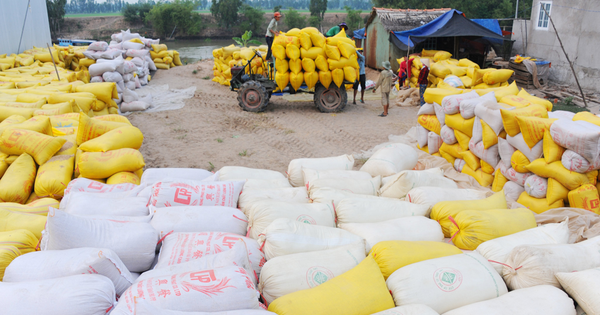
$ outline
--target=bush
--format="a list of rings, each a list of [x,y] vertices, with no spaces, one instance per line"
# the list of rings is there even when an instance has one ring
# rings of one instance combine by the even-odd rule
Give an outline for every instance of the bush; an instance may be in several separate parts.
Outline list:
[[[285,23],[290,29],[295,28],[303,29],[306,25],[306,18],[303,16],[296,10],[292,8],[289,8],[287,12],[283,15],[285,15]]]
[[[217,20],[220,26],[223,26],[229,28],[235,25],[238,21],[238,12],[242,6],[242,0],[212,0],[212,5],[210,9],[211,13]]]
[[[361,28],[363,24],[363,19],[359,16],[362,12],[362,10],[355,10],[347,6],[343,8],[347,11],[347,15],[346,22],[349,28],[349,32],[360,29]]]
[[[281,5],[278,5],[274,7],[273,12],[280,12],[282,7]]]
[[[310,16],[308,20],[308,22],[311,27],[315,27],[318,28],[320,27],[321,19],[317,16]]]
[[[263,11],[250,6],[246,4],[244,4],[241,9],[241,13],[243,16],[243,20],[240,25],[242,30],[250,31],[250,32],[255,34],[259,34],[263,27],[264,19],[263,15],[265,15]]]
[[[146,24],[146,17],[153,7],[153,5],[148,3],[139,3],[137,4],[127,4],[123,7],[121,11],[123,15],[125,20],[130,23],[142,23]]]
[[[194,2],[187,0],[176,0],[173,2],[160,2],[153,7],[145,17],[145,21],[152,24],[152,27],[163,37],[169,37],[175,28],[175,26],[179,34],[193,35],[199,32],[203,27],[201,17],[196,13],[192,12],[195,6]]]

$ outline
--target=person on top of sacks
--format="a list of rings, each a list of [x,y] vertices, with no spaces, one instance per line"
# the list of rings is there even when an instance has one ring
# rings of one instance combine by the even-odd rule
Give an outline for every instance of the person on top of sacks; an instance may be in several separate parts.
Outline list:
[[[393,84],[398,78],[391,70],[391,65],[389,61],[382,62],[382,66],[384,69],[380,74],[379,78],[373,90],[373,94],[381,85],[382,104],[385,110],[378,116],[382,117],[386,117],[388,115],[389,103],[389,95]]]
[[[361,97],[360,102],[364,104],[364,94],[366,87],[366,82],[365,61],[365,57],[361,53],[363,50],[363,48],[357,48],[356,50],[358,63],[359,65],[359,76],[356,81],[355,81],[353,86],[354,92],[354,99],[353,104],[356,105],[356,97],[358,89],[359,84],[360,84],[361,90]]]
[[[268,51],[266,59],[266,61],[270,61],[272,52],[271,50],[273,42],[275,36],[278,36],[279,29],[278,28],[278,21],[281,19],[282,15],[280,12],[275,12],[273,18],[270,22],[267,29],[266,36],[266,42],[268,47]]]
[[[346,33],[348,32],[348,27],[346,23],[344,22],[343,22],[338,25],[334,26],[327,31],[325,35],[325,37],[332,37],[338,34],[343,28]],[[347,34],[345,35],[349,38],[351,37]]]

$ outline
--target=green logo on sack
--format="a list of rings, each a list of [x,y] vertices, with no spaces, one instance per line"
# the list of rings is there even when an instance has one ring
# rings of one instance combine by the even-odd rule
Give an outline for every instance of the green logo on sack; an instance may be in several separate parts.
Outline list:
[[[443,291],[450,292],[455,290],[461,286],[463,278],[461,273],[457,270],[452,268],[440,268],[435,271],[433,276],[435,284]]]
[[[319,266],[316,266],[309,268],[306,275],[306,279],[309,286],[311,288],[315,287],[323,283],[324,283],[334,277],[334,275],[331,271],[326,268]]]
[[[308,215],[301,215],[297,217],[296,221],[303,223],[312,225],[316,225],[316,220],[310,216]]]

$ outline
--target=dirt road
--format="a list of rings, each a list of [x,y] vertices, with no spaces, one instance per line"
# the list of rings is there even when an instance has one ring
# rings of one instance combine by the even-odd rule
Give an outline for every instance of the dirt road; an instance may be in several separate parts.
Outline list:
[[[391,107],[389,116],[383,118],[378,116],[382,110],[380,99],[357,105],[349,104],[343,112],[334,114],[321,113],[312,102],[291,102],[275,95],[264,113],[245,112],[238,106],[237,95],[226,87],[204,78],[212,77],[212,59],[195,64],[174,68],[168,71],[159,70],[150,84],[168,84],[172,88],[198,87],[195,94],[182,109],[155,113],[137,113],[129,116],[131,122],[143,132],[145,139],[141,150],[145,158],[147,167],[191,167],[217,170],[223,166],[232,165],[271,169],[286,172],[289,161],[296,158],[324,157],[345,154],[359,153],[387,140],[389,134],[403,134],[416,124],[417,107]],[[353,99],[349,91],[349,102]],[[192,73],[194,69],[199,69],[196,74]]]

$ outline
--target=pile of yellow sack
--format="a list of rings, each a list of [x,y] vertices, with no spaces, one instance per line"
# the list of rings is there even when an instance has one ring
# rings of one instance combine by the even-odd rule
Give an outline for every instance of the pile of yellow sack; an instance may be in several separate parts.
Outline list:
[[[458,171],[472,176],[483,186],[489,186],[496,192],[504,190],[508,198],[514,200],[538,213],[567,205],[587,209],[600,214],[600,200],[596,186],[600,167],[600,155],[593,148],[595,132],[600,135],[600,118],[586,112],[575,114],[562,111],[552,112],[552,103],[547,100],[533,96],[523,89],[519,90],[514,82],[508,86],[484,89],[461,89],[442,84],[435,88],[428,88],[424,94],[425,104],[420,108],[418,116],[417,138],[419,148],[431,154],[445,158]]]
[[[237,47],[232,44],[232,45],[213,50],[212,53],[214,58],[213,77],[212,81],[219,83],[219,84],[229,86],[232,77],[231,68],[235,66],[242,67],[254,56],[256,49],[265,58],[269,48],[266,45],[246,47]],[[264,74],[265,70],[266,64],[263,65],[263,58],[254,58],[249,70],[247,67],[246,69],[246,73],[250,73],[250,70],[255,74]]]
[[[173,67],[177,66],[181,66],[183,65],[180,59],[179,53],[175,50],[168,50],[167,44],[151,44],[152,49],[150,53],[151,58],[158,69],[165,69],[167,70]]]

